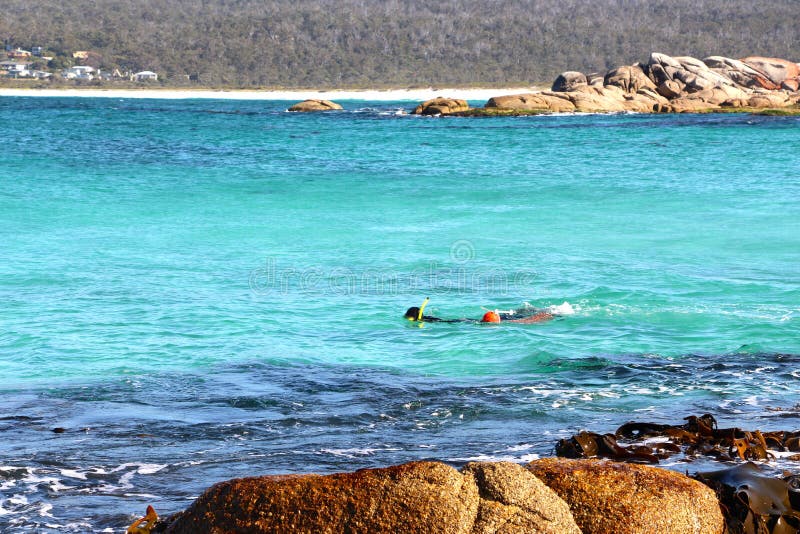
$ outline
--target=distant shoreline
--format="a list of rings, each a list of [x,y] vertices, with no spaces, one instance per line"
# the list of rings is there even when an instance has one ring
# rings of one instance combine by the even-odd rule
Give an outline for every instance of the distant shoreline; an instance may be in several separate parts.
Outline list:
[[[528,93],[537,89],[532,86],[502,89],[450,88],[397,89],[383,90],[374,89],[354,90],[194,90],[152,89],[72,89],[0,88],[0,97],[65,97],[161,99],[208,99],[298,101],[309,99],[321,99],[337,101],[353,100],[366,101],[423,101],[440,96],[470,100],[487,100],[495,96]]]

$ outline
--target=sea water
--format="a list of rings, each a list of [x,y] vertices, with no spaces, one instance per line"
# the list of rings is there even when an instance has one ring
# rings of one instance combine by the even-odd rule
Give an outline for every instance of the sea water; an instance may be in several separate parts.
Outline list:
[[[744,115],[565,115],[483,119],[416,117],[405,113],[413,103],[344,102],[345,112],[287,114],[288,102],[5,97],[0,102],[0,451],[0,531],[119,532],[151,503],[162,516],[183,509],[210,484],[233,477],[275,473],[334,472],[428,458],[459,465],[471,460],[500,459],[521,462],[552,454],[556,441],[582,429],[609,432],[630,419],[680,424],[685,416],[713,412],[722,425],[764,429],[800,429],[800,118]],[[541,324],[412,323],[401,316],[428,296],[427,314],[448,318],[479,318],[486,309],[550,308],[558,318]]]

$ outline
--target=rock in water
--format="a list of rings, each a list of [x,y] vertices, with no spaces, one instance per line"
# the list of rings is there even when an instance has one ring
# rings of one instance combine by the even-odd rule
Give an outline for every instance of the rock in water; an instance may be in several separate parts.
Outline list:
[[[365,469],[354,472],[329,475],[266,476],[230,480],[212,486],[185,511],[177,515],[167,528],[167,532],[177,534],[194,534],[231,532],[264,533],[365,533],[398,532],[421,533],[436,532],[469,533],[477,514],[479,497],[477,487],[454,468],[435,462],[414,462],[382,469]]]
[[[426,101],[419,105],[414,109],[413,114],[430,115],[445,115],[469,110],[469,106],[466,100],[439,97]]]
[[[316,99],[309,99],[293,105],[287,110],[293,112],[308,112],[319,111],[342,110],[342,106],[332,101]]]
[[[471,463],[466,465],[462,471],[464,475],[473,477],[479,489],[480,501],[477,518],[472,530],[473,534],[531,533],[548,534],[580,534],[580,530],[572,516],[568,505],[552,490],[523,467],[509,462],[498,462],[494,463]]]
[[[575,106],[565,93],[553,92],[547,92],[543,93],[534,93],[493,97],[489,99],[485,105],[486,108],[532,111],[567,112],[575,111]]]
[[[560,74],[553,83],[551,90],[555,92],[563,92],[574,91],[579,87],[588,85],[587,77],[583,73],[575,71],[568,71]]]
[[[574,519],[584,534],[651,534],[723,534],[725,524],[716,495],[710,488],[677,472],[647,466],[598,460],[577,460],[554,458],[547,458],[533,462],[526,467],[570,505]]]

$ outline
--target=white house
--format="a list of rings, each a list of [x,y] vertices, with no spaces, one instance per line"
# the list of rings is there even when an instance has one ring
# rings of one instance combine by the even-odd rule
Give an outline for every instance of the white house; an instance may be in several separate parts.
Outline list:
[[[155,72],[149,71],[141,71],[133,75],[135,81],[158,81],[158,76]]]
[[[15,77],[26,77],[30,75],[30,63],[22,62],[8,61],[0,62],[0,68],[4,71],[6,71],[8,76]]]
[[[69,79],[91,80],[94,79],[93,73],[95,68],[88,66],[74,66],[62,72],[62,77]]]

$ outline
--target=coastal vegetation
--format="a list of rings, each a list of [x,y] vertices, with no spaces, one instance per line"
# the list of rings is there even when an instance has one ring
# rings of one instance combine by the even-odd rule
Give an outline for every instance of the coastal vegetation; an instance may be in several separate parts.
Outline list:
[[[445,0],[434,2],[387,0],[343,0],[334,4],[309,0],[144,0],[133,2],[122,0],[69,0],[5,0],[0,19],[0,37],[7,46],[27,48],[42,46],[56,70],[79,64],[74,51],[91,51],[91,66],[108,71],[153,71],[159,74],[159,84],[240,87],[397,87],[437,85],[499,85],[550,81],[566,68],[593,73],[644,59],[650,51],[699,57],[718,54],[735,58],[753,55],[800,59],[795,0],[777,0],[765,4],[738,0],[677,0],[668,3],[639,0],[492,1],[488,2]]]

